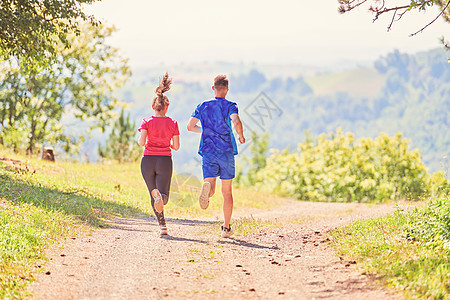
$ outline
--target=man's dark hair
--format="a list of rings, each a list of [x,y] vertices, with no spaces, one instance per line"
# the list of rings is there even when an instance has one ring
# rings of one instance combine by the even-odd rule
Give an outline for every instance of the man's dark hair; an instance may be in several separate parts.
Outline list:
[[[214,87],[217,89],[225,88],[228,87],[228,80],[226,76],[227,75],[219,75],[214,78]]]

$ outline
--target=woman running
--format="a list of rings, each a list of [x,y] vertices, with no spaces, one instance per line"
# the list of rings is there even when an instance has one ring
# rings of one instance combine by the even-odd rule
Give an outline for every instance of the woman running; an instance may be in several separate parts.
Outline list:
[[[163,94],[170,89],[172,81],[167,72],[156,89],[156,95],[152,102],[152,108],[154,111],[154,115],[148,118],[143,119],[142,123],[139,129],[140,134],[138,144],[145,147],[141,163],[141,172],[150,194],[152,207],[160,226],[160,235],[167,235],[167,229],[164,217],[163,206],[168,203],[172,172],[172,166],[171,149],[178,150],[180,146],[179,132],[178,123],[166,115],[169,107],[169,99]]]

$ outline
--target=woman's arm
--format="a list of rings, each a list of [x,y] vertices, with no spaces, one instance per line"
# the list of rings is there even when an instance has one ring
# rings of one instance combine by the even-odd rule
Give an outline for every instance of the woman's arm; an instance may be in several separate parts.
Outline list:
[[[145,146],[147,137],[147,130],[143,129],[141,129],[138,141],[138,144],[141,146]]]
[[[173,150],[177,151],[180,147],[180,136],[178,135],[174,135],[176,136],[173,136],[171,140],[171,144],[170,146]]]

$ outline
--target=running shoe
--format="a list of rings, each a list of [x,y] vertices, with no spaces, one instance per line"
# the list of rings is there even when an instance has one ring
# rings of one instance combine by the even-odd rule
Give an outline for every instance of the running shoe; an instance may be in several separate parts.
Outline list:
[[[168,235],[167,227],[165,226],[161,226],[160,229],[160,233],[161,237],[163,235]]]
[[[207,209],[209,205],[209,201],[210,195],[211,186],[210,182],[204,181],[202,187],[199,198],[199,203],[201,208],[203,209]]]
[[[161,213],[163,210],[163,205],[164,207],[163,200],[161,194],[158,189],[153,189],[151,193],[154,200],[154,204],[155,210],[159,213]]]
[[[223,226],[221,226],[222,234],[221,232],[221,237],[226,238],[227,238],[231,237],[234,233],[231,227],[227,228]]]

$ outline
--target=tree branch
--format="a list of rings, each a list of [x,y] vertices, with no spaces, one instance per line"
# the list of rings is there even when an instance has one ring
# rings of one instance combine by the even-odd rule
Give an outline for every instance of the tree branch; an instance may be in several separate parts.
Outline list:
[[[387,29],[388,33],[390,31],[394,21],[395,21],[395,17],[397,12],[397,10],[395,10],[390,23]]]
[[[441,12],[437,15],[435,19],[434,19],[429,23],[421,29],[414,33],[409,35],[411,37],[416,35],[421,32],[433,23],[443,14],[444,14],[444,13],[449,6],[450,4],[450,0],[449,0],[446,5]]]
[[[379,9],[375,9],[371,8],[372,11],[376,14],[373,20],[373,22],[375,22],[381,14],[394,10],[396,12],[398,10],[403,9],[407,9],[411,6],[407,5],[409,6],[402,6],[389,8]],[[383,4],[382,8],[384,6],[384,2]]]
[[[445,49],[446,47],[446,50],[450,50],[450,46],[449,42],[444,39],[444,37],[441,38],[441,42],[443,45]],[[449,61],[450,63],[450,58]]]
[[[338,10],[340,13],[344,13],[348,11],[352,10],[357,7],[363,4],[369,0],[364,0],[358,3],[353,6],[350,5],[357,0],[348,1],[342,0],[338,0],[338,1],[341,5]]]
[[[405,10],[405,11],[399,14],[399,16],[397,20],[395,21],[398,21],[410,10],[406,9]]]

